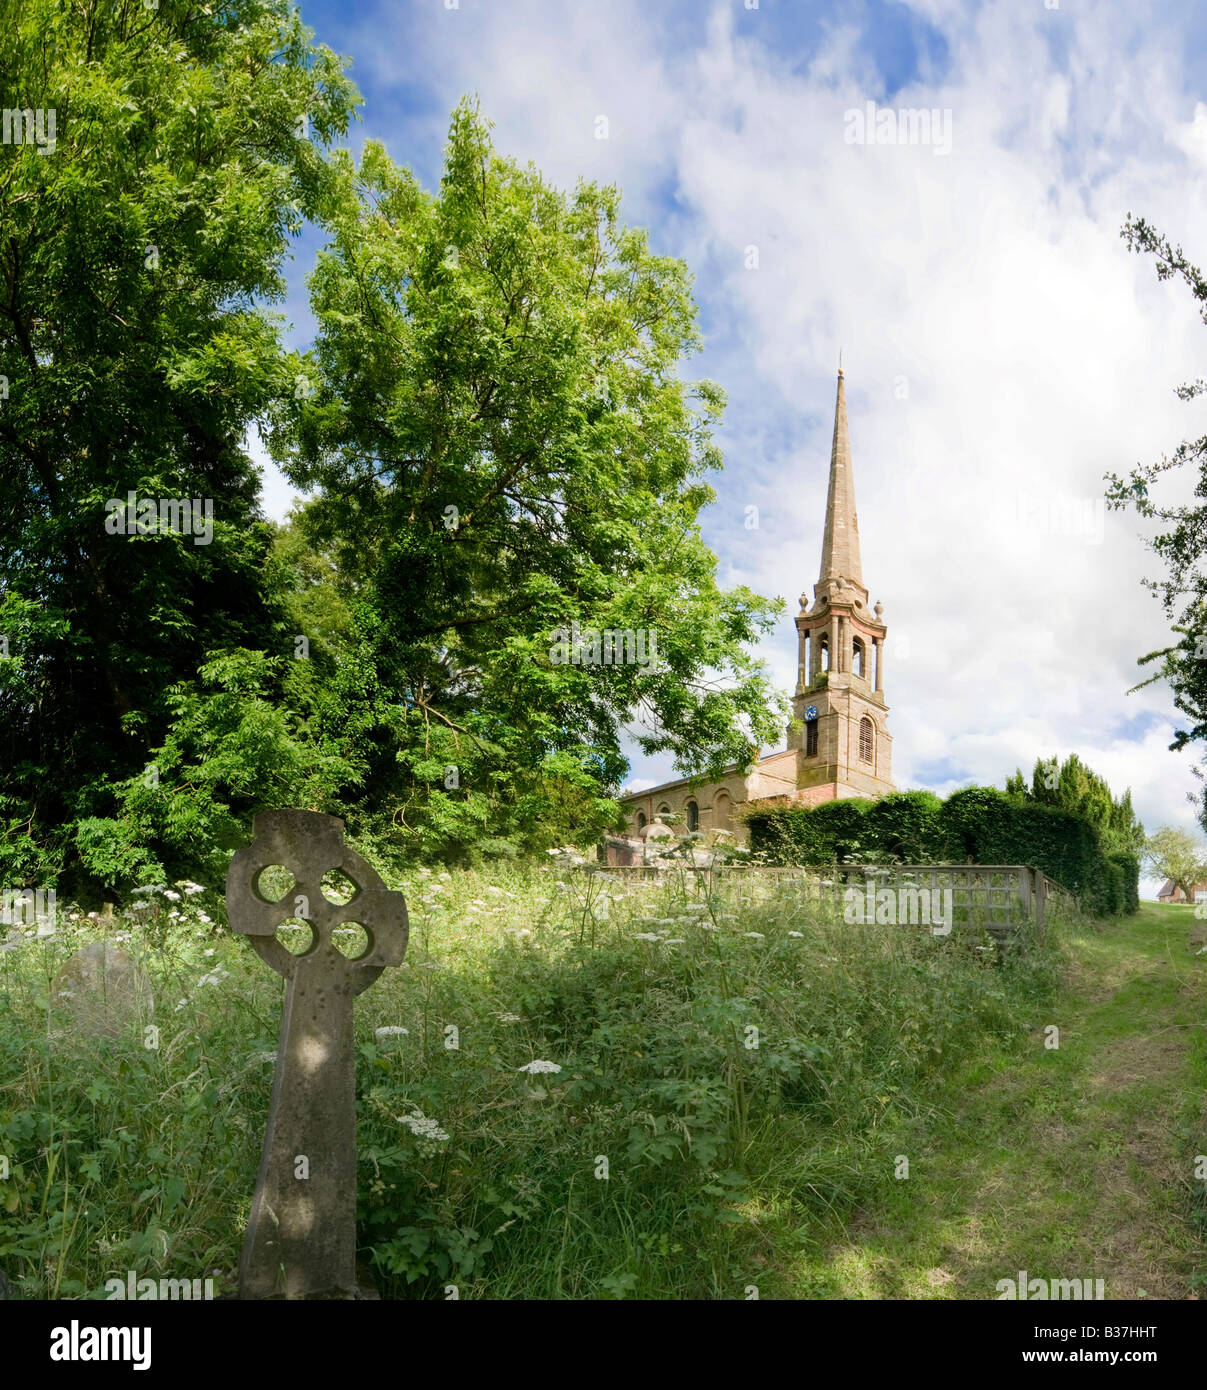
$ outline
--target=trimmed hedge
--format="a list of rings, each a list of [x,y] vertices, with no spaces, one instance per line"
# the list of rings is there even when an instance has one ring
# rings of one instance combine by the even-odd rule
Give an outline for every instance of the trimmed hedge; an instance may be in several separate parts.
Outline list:
[[[971,787],[952,794],[944,801],[927,792],[896,793],[873,801],[853,798],[823,803],[815,808],[787,805],[747,813],[751,848],[776,862],[821,865],[889,856],[900,862],[1024,864],[1036,867],[1077,896],[1088,913],[1104,916],[1138,912],[1139,861],[1127,853],[1106,854],[1098,830],[1084,818],[1050,805],[1020,802],[993,788]]]
[[[1124,894],[1123,913],[1136,914],[1139,910],[1138,884],[1140,872],[1140,861],[1138,857],[1126,852],[1119,852],[1108,855],[1108,859],[1120,869],[1123,877]]]
[[[929,792],[909,792],[886,795],[871,803],[864,817],[868,835],[879,848],[904,862],[925,862],[944,852],[944,838],[939,819],[943,804],[940,798]]]

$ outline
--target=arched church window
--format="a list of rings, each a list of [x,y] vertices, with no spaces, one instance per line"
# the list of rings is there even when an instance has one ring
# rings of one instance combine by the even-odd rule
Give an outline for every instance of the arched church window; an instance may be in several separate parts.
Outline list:
[[[686,804],[685,808],[687,821],[687,827],[690,833],[698,830],[699,826],[699,809],[696,800],[689,800]]]
[[[861,677],[865,677],[865,651],[863,642],[857,638],[853,642],[853,673]]]
[[[727,792],[722,791],[717,793],[714,799],[714,821],[717,827],[723,829],[729,827],[731,815],[731,799]]]
[[[874,746],[874,728],[872,720],[866,716],[861,719],[859,737],[859,755],[861,760],[869,763],[873,762]]]
[[[806,742],[805,753],[807,757],[817,756],[818,750],[818,723],[817,718],[806,720]]]
[[[644,812],[639,810],[637,814],[637,826],[638,830],[643,829],[647,823],[647,818]]]
[[[658,807],[656,815],[660,817],[666,816],[670,814],[670,808],[668,804],[664,803]]]

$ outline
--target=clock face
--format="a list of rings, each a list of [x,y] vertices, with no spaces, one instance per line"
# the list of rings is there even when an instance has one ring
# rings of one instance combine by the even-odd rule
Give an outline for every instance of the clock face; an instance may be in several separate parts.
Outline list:
[[[811,720],[816,719],[818,715],[818,711],[816,705],[810,705],[805,712],[805,716],[807,720]]]

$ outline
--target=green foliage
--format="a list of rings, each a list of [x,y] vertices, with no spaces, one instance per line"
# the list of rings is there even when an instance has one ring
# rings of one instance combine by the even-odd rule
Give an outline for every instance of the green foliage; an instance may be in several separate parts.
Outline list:
[[[750,761],[751,746],[774,736],[783,715],[762,665],[746,652],[780,609],[745,589],[721,591],[696,516],[714,496],[705,479],[721,462],[711,438],[723,401],[715,384],[680,380],[679,362],[700,345],[685,265],[652,252],[645,233],[622,224],[617,189],[581,182],[570,196],[492,149],[487,122],[466,102],[454,113],[441,188],[432,195],[370,141],[358,166],[341,152],[325,221],[331,238],[310,281],[319,339],[301,369],[315,388],[289,403],[272,446],[293,481],[320,494],[301,514],[294,531],[313,551],[330,557],[331,610],[358,612],[333,645],[369,670],[380,695],[376,719],[354,736],[371,770],[352,814],[392,828],[406,854],[459,860],[474,852],[508,856],[574,835],[584,844],[616,821],[621,731],[643,709],[639,738],[646,752],[669,751],[687,776]],[[586,665],[556,661],[557,632],[576,622],[583,628],[653,633],[657,661]],[[371,750],[394,749],[389,764]]]
[[[7,829],[6,882],[60,878],[59,892],[104,888],[147,861],[129,831],[95,823],[121,820],[124,788],[146,768],[179,714],[173,703],[207,665],[239,650],[282,654],[281,612],[266,569],[272,536],[257,507],[258,475],[241,444],[248,426],[292,386],[268,304],[284,297],[280,267],[290,237],[321,204],[327,171],[319,144],[296,133],[302,115],[320,143],[345,130],[357,97],[334,54],[314,44],[287,0],[238,0],[210,9],[166,0],[153,10],[102,0],[82,16],[54,0],[25,0],[0,30],[0,89],[58,113],[53,156],[29,144],[5,150],[0,202],[8,271],[0,312],[0,371],[8,386],[0,411],[0,630],[8,639],[8,658],[0,661],[0,814]],[[106,530],[107,500],[196,498],[212,507],[212,536],[206,545],[177,529],[125,535]],[[164,790],[184,819],[222,817],[195,804],[209,792],[180,782]],[[230,756],[242,763],[274,732],[248,729],[249,745]]]
[[[842,861],[1007,864],[1026,864],[1039,869],[1078,896],[1087,912],[1103,916],[1138,911],[1139,860],[1127,852],[1106,853],[1097,827],[1081,816],[1035,800],[1021,799],[1014,785],[1006,793],[993,788],[968,787],[942,801],[928,793],[895,794],[873,802],[852,798],[808,808],[791,805],[748,813],[751,849],[774,862],[822,865]]]
[[[138,877],[184,872],[212,880],[255,809],[288,802],[341,813],[356,839],[383,860],[507,858],[566,842],[589,843],[618,821],[622,729],[641,711],[646,751],[670,751],[687,774],[715,772],[774,735],[784,711],[751,647],[781,607],[742,588],[722,592],[697,520],[721,457],[711,438],[724,402],[715,384],[681,380],[679,362],[700,346],[687,268],[621,221],[618,190],[584,183],[568,196],[492,150],[486,121],[467,103],[454,113],[441,188],[430,194],[371,142],[358,166],[346,150],[326,154],[359,100],[335,55],[315,44],[286,0],[245,0],[203,11],[167,0],[132,24],[130,4],[99,0],[85,26],[53,0],[30,0],[0,36],[0,85],[58,110],[54,158],[25,145],[6,154],[0,203],[11,270],[0,310],[0,370],[9,387],[0,411],[0,629],[9,647],[0,663],[0,864],[7,883],[49,882],[89,902],[116,898]],[[319,334],[313,354],[284,353],[269,305],[282,298],[281,259],[307,218],[329,238],[310,281]],[[244,437],[260,425],[291,477],[316,495],[285,529],[264,522]],[[118,534],[107,502],[198,498],[214,512],[205,544],[177,529]],[[555,632],[574,623],[646,637],[646,661],[588,666],[554,661]]]
[[[1135,816],[1129,788],[1116,799],[1107,783],[1090,769],[1073,753],[1061,764],[1058,758],[1036,760],[1030,786],[1026,785],[1020,770],[1007,780],[1007,794],[1017,801],[1058,807],[1084,819],[1097,828],[1106,852],[1139,855],[1145,843],[1144,827]]]
[[[995,788],[969,787],[951,794],[944,802],[937,817],[943,846],[950,861],[954,863],[983,861],[983,840],[987,827],[995,821],[1004,821],[1009,811],[1009,803],[1006,796]],[[992,861],[1000,863],[1026,862],[1000,858]]]
[[[876,800],[869,805],[866,812],[867,835],[873,845],[899,862],[927,862],[943,851],[943,835],[939,821],[939,814],[943,804],[940,798],[929,792],[915,791],[890,794]]]

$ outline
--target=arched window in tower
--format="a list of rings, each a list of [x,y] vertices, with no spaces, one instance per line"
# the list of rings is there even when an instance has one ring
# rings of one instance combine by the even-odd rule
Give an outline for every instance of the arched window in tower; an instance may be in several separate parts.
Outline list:
[[[859,744],[859,755],[861,760],[869,763],[873,762],[874,752],[874,725],[870,718],[864,716],[860,721]]]
[[[824,635],[819,640],[820,662],[820,669],[824,672],[828,672],[830,668],[830,660],[829,641],[828,636]]]
[[[806,740],[805,753],[806,757],[816,757],[818,752],[818,723],[817,718],[806,720]]]
[[[856,637],[853,641],[853,660],[852,665],[853,673],[860,677],[865,677],[865,649],[862,640]]]
[[[685,806],[687,826],[689,832],[696,832],[699,828],[699,812],[698,803],[694,800],[689,800]]]

